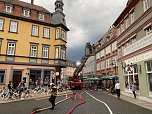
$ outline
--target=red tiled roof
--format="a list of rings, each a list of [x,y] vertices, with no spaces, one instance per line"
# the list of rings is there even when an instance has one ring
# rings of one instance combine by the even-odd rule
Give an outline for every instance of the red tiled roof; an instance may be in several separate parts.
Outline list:
[[[45,13],[50,13],[48,10],[40,6],[36,5],[32,5],[32,4],[21,1],[17,0],[0,0],[1,1],[7,2],[12,4],[21,6],[26,7],[28,7],[30,9],[34,9],[40,11],[47,12]]]

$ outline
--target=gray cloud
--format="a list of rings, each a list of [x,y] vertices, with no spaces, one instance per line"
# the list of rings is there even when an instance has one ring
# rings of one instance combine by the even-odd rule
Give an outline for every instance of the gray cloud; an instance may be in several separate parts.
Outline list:
[[[68,33],[68,40],[67,47],[68,45],[67,51],[68,59],[73,60],[80,60],[84,53],[84,49],[85,45],[87,42],[96,43],[106,32],[114,22],[123,10],[125,7],[128,0],[81,0],[63,0],[64,4],[64,12],[66,16],[67,25],[70,30]],[[38,5],[42,6],[49,10],[50,12],[54,12],[54,2],[57,0],[35,0],[34,3]],[[21,0],[23,1],[30,2],[30,0]]]

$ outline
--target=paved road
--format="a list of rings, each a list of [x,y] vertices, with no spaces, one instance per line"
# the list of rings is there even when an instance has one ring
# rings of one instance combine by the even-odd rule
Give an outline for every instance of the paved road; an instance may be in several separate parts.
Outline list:
[[[103,93],[101,91],[87,91],[97,99],[94,99],[86,93],[83,94],[84,98],[85,98],[86,102],[85,104],[83,104],[77,107],[76,108],[73,112],[72,114],[110,114],[109,110],[111,110],[112,111],[112,114],[152,114],[152,110],[148,110],[148,109],[141,107],[131,103],[120,99],[120,100],[115,97],[113,97]],[[42,108],[42,107],[47,107],[50,106],[50,103],[48,102],[48,99],[39,99],[39,100],[27,100],[27,101],[20,101],[21,102],[7,103],[7,104],[0,104],[0,114],[30,114],[32,110],[35,108]],[[55,108],[55,110],[46,110],[42,112],[37,114],[50,114],[50,113],[53,113],[53,114],[67,114],[70,110],[72,107],[79,103],[82,102],[82,100],[72,100],[72,99],[70,99],[62,103],[58,104]],[[57,101],[59,101],[65,98],[65,96],[62,97],[57,97]],[[79,93],[81,93],[82,91],[75,91]],[[105,104],[107,104],[107,107],[105,106]],[[109,107],[109,110],[108,109],[107,107]],[[105,103],[104,105],[103,102]]]

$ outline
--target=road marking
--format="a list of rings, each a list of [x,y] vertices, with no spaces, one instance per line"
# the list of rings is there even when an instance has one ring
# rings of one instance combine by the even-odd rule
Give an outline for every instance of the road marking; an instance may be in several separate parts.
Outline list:
[[[94,99],[104,104],[108,109],[110,113],[110,114],[114,114],[113,113],[108,105],[104,102],[96,98],[90,94],[86,91],[85,92]]]
[[[44,98],[38,98],[34,100],[39,100],[48,99],[50,97],[42,97]]]

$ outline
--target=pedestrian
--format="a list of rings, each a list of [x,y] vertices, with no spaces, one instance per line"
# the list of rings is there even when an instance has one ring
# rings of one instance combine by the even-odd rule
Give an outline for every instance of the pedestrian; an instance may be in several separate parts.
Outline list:
[[[115,86],[115,88],[118,99],[120,99],[120,84],[118,80],[117,79]]]
[[[24,80],[20,82],[18,86],[19,94],[19,96],[20,98],[22,93],[25,89],[25,84]]]
[[[55,105],[55,101],[57,94],[57,87],[53,84],[52,83],[51,91],[51,95],[49,99],[49,100],[52,105],[51,109],[55,110],[54,109]]]
[[[135,83],[131,83],[133,84],[131,86],[134,97],[135,99],[136,97],[136,93],[137,87]]]

